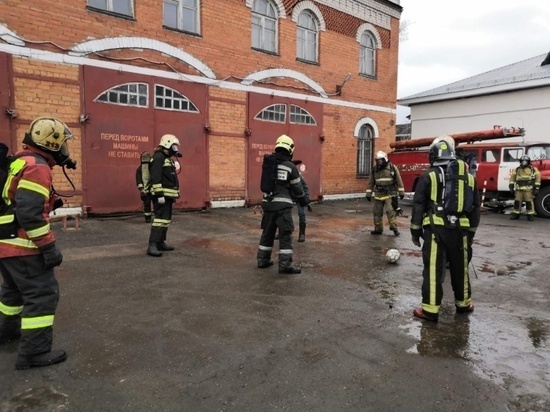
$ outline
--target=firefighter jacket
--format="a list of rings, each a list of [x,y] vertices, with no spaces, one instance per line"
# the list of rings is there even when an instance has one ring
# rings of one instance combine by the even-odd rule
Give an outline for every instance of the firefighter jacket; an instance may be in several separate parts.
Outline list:
[[[2,193],[2,197],[6,207],[0,218],[0,224],[4,227],[13,225],[14,230],[9,237],[1,236],[0,243],[0,258],[41,254],[40,249],[56,241],[50,226],[49,214],[52,209],[52,204],[55,197],[51,196],[53,179],[52,168],[55,164],[53,158],[41,151],[30,147],[17,152],[9,168],[7,180]]]
[[[539,171],[535,166],[529,165],[530,166],[516,168],[512,173],[510,177],[510,185],[514,184],[517,191],[528,191],[539,190],[541,185],[541,176]]]
[[[372,169],[367,186],[366,195],[370,197],[374,193],[376,200],[383,200],[400,195],[404,195],[404,186],[399,171],[394,165],[388,162],[383,168],[379,169],[375,167]]]
[[[150,178],[150,163],[146,162],[141,164],[136,170],[135,178],[137,187],[140,192],[146,194],[150,193],[151,189]]]
[[[413,201],[410,229],[414,232],[420,233],[424,226],[457,227],[464,229],[475,234],[480,221],[480,197],[475,177],[467,172],[468,185],[473,189],[473,204],[471,210],[463,213],[461,216],[456,216],[457,220],[454,222],[450,222],[442,206],[444,189],[443,182],[444,167],[436,167],[432,166],[421,175],[416,186]]]
[[[158,148],[154,153],[151,161],[150,170],[150,176],[151,194],[156,197],[163,197],[174,200],[179,198],[179,183],[177,174],[175,164],[170,155],[164,153],[163,148]]]
[[[301,181],[300,174],[296,167],[291,161],[291,155],[285,152],[275,152],[275,156],[277,160],[277,179],[273,193],[268,195],[265,193],[262,201],[262,209],[268,211],[278,211],[288,208],[292,208],[295,201],[304,206],[308,206]]]

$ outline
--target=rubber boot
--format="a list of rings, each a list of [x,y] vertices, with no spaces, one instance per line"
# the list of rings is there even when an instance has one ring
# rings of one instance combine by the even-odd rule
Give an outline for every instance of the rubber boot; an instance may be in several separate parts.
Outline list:
[[[271,260],[271,251],[269,250],[261,250],[259,249],[257,253],[257,260],[258,268],[266,268],[271,266],[275,263]]]
[[[147,250],[147,254],[154,257],[160,257],[162,256],[162,252],[159,251],[157,247],[157,243],[153,242],[150,242]]]
[[[28,369],[32,367],[41,367],[48,366],[60,363],[65,361],[67,357],[66,351],[60,350],[54,350],[49,352],[41,354],[27,356],[23,355],[18,355],[16,360],[15,369],[19,370]]]
[[[167,242],[163,241],[157,243],[157,249],[160,251],[173,251],[174,249],[174,247],[167,244],[165,243]]]
[[[300,223],[299,226],[299,231],[298,242],[305,242],[305,237],[306,223]]]
[[[520,214],[518,213],[512,213],[510,219],[511,220],[519,220],[520,216]]]
[[[290,254],[285,254],[281,255],[280,253],[279,258],[279,274],[300,274],[301,272],[301,268],[297,267],[292,264],[292,255]]]

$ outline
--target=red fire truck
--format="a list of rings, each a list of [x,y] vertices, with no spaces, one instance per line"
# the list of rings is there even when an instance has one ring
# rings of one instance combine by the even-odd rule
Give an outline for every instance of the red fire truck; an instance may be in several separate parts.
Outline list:
[[[537,215],[543,217],[550,218],[550,143],[522,142],[485,142],[491,140],[525,136],[524,129],[518,128],[503,128],[496,125],[493,129],[475,132],[449,135],[455,139],[457,155],[462,158],[469,164],[470,172],[476,176],[478,187],[482,194],[483,207],[501,211],[512,204],[513,197],[508,187],[511,173],[519,166],[519,160],[522,155],[530,156],[532,165],[538,168],[541,174],[541,189],[534,202]],[[419,177],[429,166],[428,156],[429,146],[435,137],[401,141],[389,144],[394,150],[388,154],[388,158],[400,171],[408,198],[412,198]]]

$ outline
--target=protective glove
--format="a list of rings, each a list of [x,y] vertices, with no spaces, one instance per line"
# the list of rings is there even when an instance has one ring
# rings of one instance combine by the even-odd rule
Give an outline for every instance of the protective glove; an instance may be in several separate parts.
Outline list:
[[[313,210],[311,206],[311,204],[308,204],[307,206],[308,212],[312,212]]]
[[[421,238],[423,238],[423,233],[422,229],[411,229],[412,241],[415,246],[420,247],[421,247],[420,237]]]
[[[467,237],[468,246],[471,247],[472,247],[473,241],[475,234],[475,232],[469,231],[468,230]]]
[[[366,199],[368,202],[371,202],[371,197],[372,196],[368,195],[367,194]]]
[[[420,247],[421,247],[421,245],[420,238],[413,236],[412,237],[412,242],[415,246]]]
[[[40,248],[40,250],[44,258],[44,269],[48,270],[54,267],[61,265],[63,258],[62,254],[56,246],[54,242]]]
[[[147,194],[146,194],[142,192],[140,194],[140,198],[142,201],[146,201],[147,199]]]
[[[539,189],[537,188],[535,189],[534,189],[532,193],[533,193],[533,197],[534,196],[538,195],[539,191]]]
[[[166,203],[166,201],[165,197],[159,197],[157,200],[158,204],[162,205]]]
[[[510,193],[511,191],[513,195],[515,191],[515,186],[512,182],[510,185],[509,183],[509,187]]]
[[[395,209],[395,212],[397,216],[399,216],[403,215],[403,211],[402,208],[398,207],[399,208]]]
[[[405,196],[402,192],[401,194],[400,192],[399,197],[401,200],[404,199]]]

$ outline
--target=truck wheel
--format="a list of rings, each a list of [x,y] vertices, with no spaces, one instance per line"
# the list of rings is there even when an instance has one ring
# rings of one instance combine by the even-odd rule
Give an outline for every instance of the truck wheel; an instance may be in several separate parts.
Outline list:
[[[550,186],[546,186],[541,189],[539,193],[534,200],[534,204],[535,210],[538,216],[546,218],[550,218]]]

